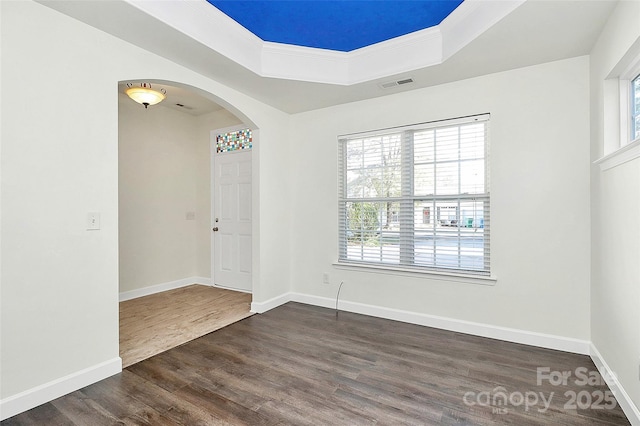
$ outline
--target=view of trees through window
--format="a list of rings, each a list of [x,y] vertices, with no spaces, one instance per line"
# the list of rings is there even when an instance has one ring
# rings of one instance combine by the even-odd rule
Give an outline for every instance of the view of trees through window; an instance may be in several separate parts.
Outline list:
[[[416,128],[376,135],[341,140],[341,178],[342,184],[340,201],[341,227],[341,241],[340,260],[379,264],[384,264],[486,273],[489,268],[489,199],[485,169],[486,161],[486,120],[472,120],[468,123],[428,128]]]

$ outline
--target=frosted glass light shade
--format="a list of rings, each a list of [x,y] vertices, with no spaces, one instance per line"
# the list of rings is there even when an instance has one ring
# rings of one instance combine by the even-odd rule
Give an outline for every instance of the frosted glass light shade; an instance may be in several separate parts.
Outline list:
[[[164,100],[166,96],[162,93],[158,91],[152,89],[148,87],[131,87],[124,92],[133,100],[145,106],[154,105]]]

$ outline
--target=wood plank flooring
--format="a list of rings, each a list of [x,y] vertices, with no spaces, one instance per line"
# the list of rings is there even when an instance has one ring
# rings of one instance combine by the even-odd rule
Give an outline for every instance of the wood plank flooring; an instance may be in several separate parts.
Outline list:
[[[201,285],[192,285],[127,301],[120,302],[120,355],[123,361],[123,368],[221,328],[251,315],[250,310],[251,294]]]
[[[585,356],[521,345],[348,313],[294,303],[289,303],[266,313],[250,317],[129,367],[119,374],[7,420],[2,425],[102,425],[125,424],[158,425],[473,425],[629,425],[619,406],[604,408],[604,402],[595,404],[601,408],[573,407],[572,392],[579,396],[580,404],[594,404],[600,392],[604,395],[609,389],[603,384],[581,385],[574,372],[580,367],[591,373],[597,371],[590,359]],[[553,385],[547,380],[537,383],[538,367],[549,368],[549,372],[572,371],[566,384]],[[542,397],[551,403],[545,407]],[[539,400],[534,405],[534,392]],[[497,398],[503,392],[506,399]]]

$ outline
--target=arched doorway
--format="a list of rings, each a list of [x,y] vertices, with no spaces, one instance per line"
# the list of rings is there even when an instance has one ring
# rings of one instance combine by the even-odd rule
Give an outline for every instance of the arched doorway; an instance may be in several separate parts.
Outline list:
[[[120,340],[120,353],[125,367],[168,348],[172,338],[177,345],[248,316],[251,296],[244,293],[241,297],[223,291],[214,295],[200,287],[212,285],[211,248],[212,235],[211,154],[210,134],[212,130],[232,126],[254,127],[242,114],[215,96],[196,88],[174,82],[151,80],[144,81],[166,91],[167,98],[158,105],[145,107],[132,101],[124,93],[128,83],[139,84],[141,80],[119,82],[119,190]],[[170,331],[169,336],[157,336],[158,329]],[[193,316],[186,308],[195,308]]]

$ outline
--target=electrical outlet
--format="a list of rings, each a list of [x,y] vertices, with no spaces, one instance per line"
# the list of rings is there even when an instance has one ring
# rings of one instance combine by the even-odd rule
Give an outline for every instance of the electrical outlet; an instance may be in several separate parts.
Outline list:
[[[325,284],[329,284],[330,282],[329,274],[327,273],[323,273],[323,283]]]

